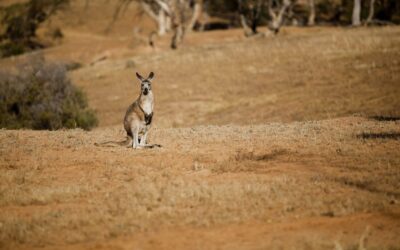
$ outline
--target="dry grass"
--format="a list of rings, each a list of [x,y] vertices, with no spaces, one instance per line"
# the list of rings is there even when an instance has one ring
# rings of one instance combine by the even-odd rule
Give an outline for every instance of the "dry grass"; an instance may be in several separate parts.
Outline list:
[[[164,145],[163,149],[148,151],[135,151],[125,148],[94,147],[93,142],[121,137],[120,129],[104,129],[93,132],[74,131],[54,132],[7,131],[1,133],[1,153],[3,157],[0,188],[2,212],[0,218],[2,229],[0,237],[3,247],[23,245],[36,247],[107,241],[136,233],[172,228],[217,228],[221,226],[252,221],[266,225],[318,217],[323,222],[324,218],[352,216],[356,214],[377,213],[398,218],[399,176],[400,155],[397,149],[400,144],[399,139],[362,139],[356,136],[365,131],[371,131],[375,133],[400,132],[398,122],[381,122],[359,118],[348,118],[316,122],[246,126],[198,127],[183,129],[155,129],[151,139]],[[383,241],[379,233],[372,235],[371,246],[394,246],[400,242],[390,237],[394,232],[383,231],[390,236]],[[308,235],[303,243],[316,249],[333,245],[333,240],[319,246],[320,238],[312,239]],[[344,244],[357,244],[356,230]],[[376,230],[380,230],[379,224],[369,223]],[[397,219],[387,226],[399,226]],[[361,227],[366,223],[361,221],[356,223]]]

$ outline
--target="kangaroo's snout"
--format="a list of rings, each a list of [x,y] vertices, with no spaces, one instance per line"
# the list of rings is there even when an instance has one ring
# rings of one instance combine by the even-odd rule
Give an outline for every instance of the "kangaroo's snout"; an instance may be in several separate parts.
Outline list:
[[[149,91],[149,89],[148,88],[144,88],[143,93],[145,95],[147,95]]]

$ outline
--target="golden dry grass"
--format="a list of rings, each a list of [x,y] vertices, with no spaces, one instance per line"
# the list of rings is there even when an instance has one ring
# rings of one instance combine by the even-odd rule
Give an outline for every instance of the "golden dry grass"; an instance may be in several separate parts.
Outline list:
[[[307,230],[315,222],[323,232],[313,231],[299,239],[295,236],[288,241],[289,246],[308,246],[312,249],[332,248],[336,239],[345,247],[358,244],[358,240],[367,225],[373,230],[368,242],[371,247],[393,247],[398,245],[399,219],[399,173],[400,155],[397,149],[400,145],[400,129],[398,121],[384,122],[354,117],[326,121],[285,124],[274,123],[254,126],[211,126],[175,129],[155,129],[151,135],[151,140],[163,144],[163,148],[156,150],[135,151],[121,147],[96,147],[93,143],[111,139],[120,138],[123,133],[119,127],[87,132],[81,130],[50,132],[14,131],[2,131],[0,135],[2,160],[1,167],[1,228],[0,239],[3,247],[35,247],[46,246],[50,249],[76,247],[84,249],[88,246],[116,247],[122,242],[127,242],[123,248],[133,245],[142,246],[137,241],[148,239],[149,235],[143,236],[143,232],[153,232],[152,235],[194,230],[194,235],[230,225],[246,239],[246,225],[254,225],[253,233],[278,227],[276,245],[285,246],[282,232],[287,230],[287,223]],[[222,248],[236,249],[228,243],[237,242],[237,249],[258,249],[258,246],[272,246],[268,235],[263,241],[258,235],[248,247],[239,247],[243,242],[235,237],[227,235]],[[359,137],[362,133],[393,134],[393,138],[364,139]],[[354,225],[345,223],[341,218],[354,219]],[[207,242],[199,241],[200,246],[207,246]],[[342,234],[347,234],[343,239],[337,238]]]

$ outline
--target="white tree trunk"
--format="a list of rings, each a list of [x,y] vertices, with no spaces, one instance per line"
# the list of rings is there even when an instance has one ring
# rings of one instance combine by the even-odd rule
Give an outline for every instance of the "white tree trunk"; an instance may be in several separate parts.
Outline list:
[[[191,19],[188,25],[187,30],[189,32],[191,32],[194,28],[200,17],[202,13],[203,6],[203,2],[202,0],[198,0],[197,2],[196,0],[193,10],[193,14]]]
[[[142,8],[146,13],[150,17],[157,22],[158,18],[156,14],[152,9],[150,5],[143,1],[141,3]]]
[[[269,1],[268,10],[270,15],[272,19],[271,28],[275,33],[278,33],[283,21],[283,18],[285,13],[290,6],[291,5],[291,1],[289,0],[283,0],[283,4],[282,5],[278,11],[277,15],[272,8],[272,2],[271,0]]]
[[[263,6],[265,1],[264,0],[250,1],[242,0],[238,0],[239,14],[241,25],[242,26],[244,30],[245,36],[252,36],[258,34],[258,30],[256,29],[258,28]]]
[[[316,17],[315,8],[315,0],[308,0],[309,6],[309,11],[308,22],[308,26],[314,26],[315,24],[315,15]]]
[[[168,14],[166,17],[166,28],[167,32],[171,31],[172,27],[172,23],[171,18]]]
[[[171,48],[173,49],[177,49],[179,44],[182,42],[184,35],[184,28],[182,24],[180,24],[174,28],[174,34],[171,41]]]
[[[173,49],[177,49],[179,44],[183,41],[184,36],[185,32],[185,15],[187,4],[188,3],[184,0],[174,0],[171,5],[171,16],[173,35],[171,41],[171,48]]]
[[[374,14],[374,10],[375,0],[370,0],[369,13],[368,17],[366,21],[366,25],[367,25],[373,21]]]
[[[354,3],[352,17],[352,25],[355,26],[360,26],[361,24],[360,18],[361,10],[361,0],[354,0]]]
[[[248,26],[248,22],[244,12],[243,11],[243,2],[242,0],[238,0],[239,8],[239,13],[240,21],[241,25],[244,30],[245,35],[246,37],[249,36],[253,35],[253,33],[249,25]]]
[[[249,26],[248,26],[246,18],[244,15],[245,14],[240,14],[240,21],[242,26],[244,30],[245,36],[249,36],[254,35],[253,32]]]
[[[159,6],[162,10],[163,10],[169,15],[171,15],[170,1],[163,0],[165,1],[159,0],[155,0],[155,1]]]
[[[158,35],[161,36],[165,35],[167,32],[166,12],[161,9],[160,8],[158,15],[158,21],[157,19],[158,25]]]
[[[143,9],[147,14],[150,18],[151,18],[157,23],[158,29],[158,35],[161,36],[165,35],[167,31],[166,22],[166,14],[164,10],[160,8],[157,13],[152,9],[150,5],[143,1],[141,3]]]

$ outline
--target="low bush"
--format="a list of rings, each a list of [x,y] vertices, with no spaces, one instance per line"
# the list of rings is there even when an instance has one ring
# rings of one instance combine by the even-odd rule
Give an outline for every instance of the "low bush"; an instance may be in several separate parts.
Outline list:
[[[23,54],[26,50],[26,49],[24,45],[19,43],[2,43],[4,44],[0,44],[0,58],[4,57],[8,57],[10,56]]]
[[[34,57],[29,59],[27,63],[19,66],[14,73],[8,72],[0,72],[0,127],[12,129],[26,128],[55,130],[63,128],[74,128],[78,127],[88,130],[97,125],[97,119],[94,111],[88,108],[87,100],[85,94],[79,89],[73,85],[67,76],[67,71],[65,65],[53,63],[46,63],[42,57]]]

